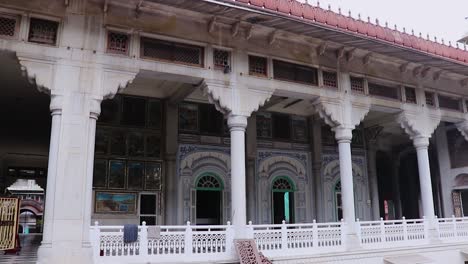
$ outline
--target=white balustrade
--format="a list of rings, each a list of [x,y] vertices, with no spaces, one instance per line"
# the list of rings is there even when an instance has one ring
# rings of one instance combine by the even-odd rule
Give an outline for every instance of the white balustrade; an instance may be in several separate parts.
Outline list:
[[[403,220],[388,220],[384,221],[381,217],[381,221],[365,221],[363,222],[357,221],[358,229],[358,235],[360,239],[361,245],[364,248],[381,248],[396,247],[410,245],[424,244],[428,242],[428,236],[427,232],[428,228],[428,221],[421,219],[406,220],[403,216]]]
[[[436,219],[436,228],[438,232],[439,239],[443,241],[468,241],[468,218],[456,218],[454,215],[450,218],[442,218]]]
[[[123,243],[123,226],[100,226],[96,223],[90,228],[95,263],[120,263],[139,262],[143,263],[152,262],[179,263],[181,258],[186,262],[235,261],[236,257],[234,246],[235,227],[229,224],[213,226],[193,226],[188,221],[187,225],[177,226],[161,226],[159,236],[155,238],[148,236],[148,227],[144,224],[138,227],[138,241],[134,243]],[[271,258],[283,256],[301,256],[332,252],[343,252],[347,250],[344,244],[347,225],[343,222],[329,223],[316,223],[312,223],[263,225],[253,225],[250,221],[247,227],[247,235],[255,240],[259,251]],[[468,218],[453,218],[448,218],[431,220],[417,219],[388,220],[356,222],[356,229],[361,249],[390,248],[422,245],[430,243],[428,232],[430,226],[434,225],[440,241],[435,243],[468,241]]]
[[[291,224],[271,225],[249,225],[251,229],[259,251],[263,252],[267,257],[281,256],[285,254],[291,255],[300,255],[309,254],[312,252],[331,252],[344,251],[343,238],[343,233],[344,223],[317,223],[315,221],[310,224]]]

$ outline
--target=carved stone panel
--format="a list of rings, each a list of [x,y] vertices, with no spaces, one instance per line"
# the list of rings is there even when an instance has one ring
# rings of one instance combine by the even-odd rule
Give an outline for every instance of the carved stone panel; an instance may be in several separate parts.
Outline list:
[[[280,176],[289,178],[296,187],[294,194],[294,208],[295,222],[301,222],[312,221],[306,216],[309,209],[311,200],[307,198],[309,192],[308,183],[308,177],[311,169],[308,152],[293,151],[258,150],[257,157],[257,173],[256,178],[257,200],[257,219],[256,223],[263,224],[268,224],[272,223],[272,185],[274,180]]]

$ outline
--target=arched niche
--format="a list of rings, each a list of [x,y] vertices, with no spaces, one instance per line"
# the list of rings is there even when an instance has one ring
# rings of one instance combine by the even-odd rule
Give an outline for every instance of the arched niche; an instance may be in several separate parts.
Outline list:
[[[325,155],[322,170],[322,182],[324,199],[325,203],[323,212],[325,220],[331,222],[340,220],[337,214],[336,187],[340,180],[340,171],[338,155]],[[365,169],[365,158],[360,156],[358,157],[353,157],[352,166],[354,189],[355,208],[356,218],[363,220],[370,219],[370,211],[369,196],[367,172]]]
[[[295,188],[294,191],[294,210],[295,222],[307,222],[307,209],[310,201],[306,198],[309,193],[307,179],[307,169],[303,162],[297,158],[292,156],[287,153],[275,153],[272,155],[258,162],[257,171],[257,222],[259,223],[268,224],[273,223],[273,216],[272,212],[273,208],[273,185],[275,180],[279,178],[287,178]]]
[[[178,169],[180,198],[182,202],[182,211],[179,218],[180,222],[190,221],[195,223],[196,211],[196,193],[198,181],[200,178],[206,175],[215,175],[223,185],[221,192],[222,198],[222,223],[225,223],[230,220],[230,209],[231,205],[230,194],[230,172],[231,168],[230,157],[224,149],[217,149],[213,148],[208,150],[201,147],[194,147],[190,152],[180,157]]]

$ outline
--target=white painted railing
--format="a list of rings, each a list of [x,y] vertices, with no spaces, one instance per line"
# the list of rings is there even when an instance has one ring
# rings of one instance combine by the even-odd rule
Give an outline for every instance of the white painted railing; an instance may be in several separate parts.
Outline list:
[[[368,249],[416,246],[431,243],[437,243],[468,242],[468,218],[451,218],[428,220],[426,219],[375,221],[356,222],[356,230],[359,241],[359,246],[352,245],[346,246],[346,225],[342,222],[330,223],[291,224],[267,225],[247,225],[246,236],[255,239],[259,251],[271,258],[287,256],[301,256],[332,252],[343,252],[352,248]],[[148,238],[148,229],[146,225],[139,226],[138,241],[134,243],[123,243],[123,226],[100,226],[96,224],[91,229],[91,234],[95,263],[146,263],[151,262],[180,263],[182,259],[187,262],[235,261],[236,257],[234,245],[234,227],[230,225],[208,226],[193,226],[188,223],[184,226],[161,226],[158,238]],[[437,242],[431,238],[438,238]]]
[[[268,257],[291,255],[300,255],[309,254],[313,252],[329,252],[344,251],[344,224],[340,222],[336,223],[318,223],[314,222],[310,224],[291,224],[271,225],[253,225],[249,224],[249,228],[256,242],[259,251],[263,252]]]
[[[468,241],[468,218],[457,218],[453,215],[452,218],[444,218],[436,219],[436,224],[437,222],[436,229],[437,227],[438,238],[443,241]]]
[[[233,249],[233,228],[228,222],[228,225],[206,226],[191,226],[189,222],[186,226],[161,226],[158,238],[148,239],[148,227],[144,224],[138,228],[138,241],[133,243],[123,243],[123,226],[100,226],[96,223],[91,229],[91,235],[94,248],[94,253],[95,263],[119,263],[138,262],[144,263],[156,261],[159,262],[179,262],[184,257],[187,263],[191,261],[196,262],[230,260],[234,260]]]
[[[428,242],[428,238],[429,222],[423,219],[418,219],[408,220],[404,218],[401,220],[387,220],[373,221],[357,222],[358,231],[357,232],[362,248],[375,248],[398,247],[402,246],[424,244]]]

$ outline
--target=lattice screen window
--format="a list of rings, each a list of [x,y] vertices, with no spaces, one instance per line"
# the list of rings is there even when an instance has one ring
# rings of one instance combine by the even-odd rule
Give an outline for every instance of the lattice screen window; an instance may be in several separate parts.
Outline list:
[[[213,61],[215,69],[225,70],[226,68],[230,68],[231,64],[231,59],[230,52],[225,50],[214,49],[213,54]]]
[[[405,87],[406,102],[409,103],[417,104],[416,91],[414,88],[409,87]]]
[[[295,82],[305,84],[309,84],[316,85],[318,84],[317,79],[318,81],[317,74],[317,69],[310,67],[302,65],[277,60],[273,60],[273,70],[274,78],[280,80]]]
[[[192,45],[154,39],[142,38],[141,41],[141,53],[143,57],[148,58],[160,60],[189,65],[198,66],[202,67],[204,63],[203,60],[204,52],[204,48],[199,46]]]
[[[322,72],[323,80],[323,85],[326,87],[334,88],[338,88],[337,75],[337,73],[336,72],[332,72],[324,71]]]
[[[252,75],[261,76],[265,77],[268,75],[267,70],[267,58],[255,56],[249,56],[249,74]]]
[[[17,30],[19,22],[17,17],[0,15],[0,36],[10,37],[12,38],[16,36],[17,34]]]
[[[455,98],[447,96],[440,95],[438,96],[439,102],[439,107],[451,110],[460,111],[461,109],[461,102],[460,98]]]
[[[399,88],[397,87],[387,86],[379,84],[374,83],[370,83],[368,84],[369,90],[369,94],[371,95],[388,98],[391,99],[400,99],[400,95]]]
[[[30,26],[28,38],[28,41],[31,42],[43,44],[55,45],[57,40],[57,36],[59,24],[58,22],[54,21],[47,20],[35,18],[30,18]]]
[[[364,80],[363,78],[355,77],[350,77],[351,87],[351,91],[358,93],[360,93],[364,94],[365,92],[364,84]]]
[[[426,105],[435,107],[435,97],[434,93],[430,92],[425,92]]]
[[[130,38],[128,34],[116,32],[109,31],[108,33],[107,44],[107,52],[121,54],[128,54],[129,50],[129,48]]]

